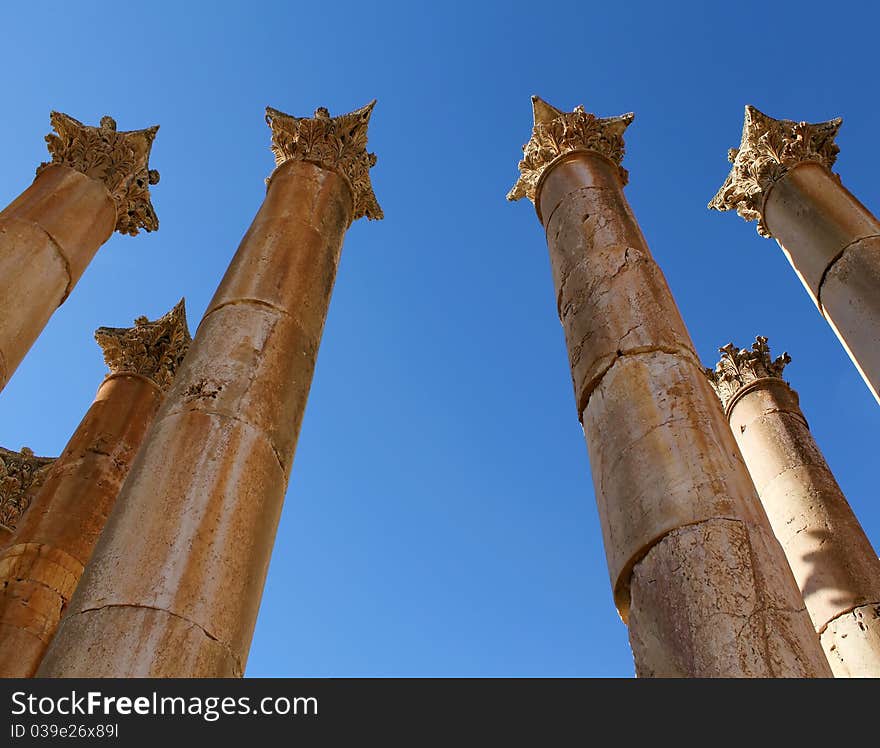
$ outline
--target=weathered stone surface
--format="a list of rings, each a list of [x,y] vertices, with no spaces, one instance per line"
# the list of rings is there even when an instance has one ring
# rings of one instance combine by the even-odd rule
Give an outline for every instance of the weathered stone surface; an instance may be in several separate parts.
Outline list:
[[[690,360],[674,354],[655,351],[621,357],[606,373],[590,398],[583,419],[612,585],[620,614],[626,619],[629,602],[629,582],[634,564],[663,536],[680,527],[720,517],[740,520],[759,526],[766,521],[754,495],[754,488],[713,396],[700,370]]]
[[[565,332],[578,412],[582,412],[592,391],[603,375],[620,356],[655,350],[674,352],[693,358],[691,340],[668,290],[665,278],[653,258],[610,165],[605,158],[587,153],[577,153],[554,167],[551,176],[543,182],[539,200],[543,215],[548,215],[547,234],[560,318]],[[594,175],[591,180],[583,179],[584,171]],[[575,187],[589,180],[590,186]]]
[[[0,214],[0,353],[3,370],[0,388],[6,384],[56,309],[66,298],[99,248],[112,234],[116,209],[103,185],[65,166],[50,166],[40,173],[32,185]]]
[[[222,673],[229,677],[242,677],[242,665],[223,644],[206,635],[199,626],[162,610],[127,606],[123,607],[107,607],[82,612],[65,619],[64,630],[67,640],[78,643],[76,647],[66,651],[53,646],[47,653],[40,673],[53,673],[62,669],[68,677],[118,677],[120,670],[130,677],[178,678],[181,672],[202,673]]]
[[[865,649],[875,652],[880,651],[880,602],[869,605],[859,607],[842,615],[830,623],[822,635],[821,639],[835,677],[859,677],[878,678],[876,658],[864,658]]]
[[[145,446],[139,456],[39,674],[49,676],[241,676],[245,666],[344,235],[354,216],[376,217],[359,169],[375,160],[363,150],[368,111],[357,113],[351,125],[362,153],[346,150],[343,162],[328,162],[344,133],[321,111],[312,124],[269,110],[278,165],[269,181],[267,196],[218,289]],[[326,138],[319,144],[307,138]]]
[[[31,510],[25,515],[12,544],[0,552],[0,619],[8,635],[0,639],[0,677],[29,677],[35,673],[96,544],[129,469],[163,399],[162,387],[173,374],[174,363],[184,356],[189,340],[182,303],[156,323],[140,319],[134,328],[100,328],[98,338],[109,348],[111,373],[100,386],[96,398],[43,483]]]
[[[671,293],[621,192],[626,176],[619,165],[623,152],[622,133],[631,116],[601,120],[578,109],[567,115],[537,100],[533,135],[520,166],[521,178],[508,198],[532,197],[547,235],[561,321],[564,325],[579,414],[584,425],[615,601],[624,620],[628,621],[638,672],[647,675],[827,675],[831,674],[778,543],[774,539],[724,416],[704,376]],[[742,622],[767,606],[767,601],[781,606],[779,634],[769,634],[758,625],[743,627]],[[655,599],[649,587],[654,568],[664,571],[664,599]],[[701,558],[681,549],[704,540],[712,546],[711,558]],[[731,620],[725,632],[713,632],[710,617],[720,611]],[[681,633],[679,608],[684,609],[687,632]],[[753,651],[757,645],[767,652],[755,658]]]
[[[838,336],[865,381],[880,401],[880,236],[872,236],[853,241],[827,270],[818,299],[822,312]]]
[[[788,571],[780,561],[777,543],[765,528],[729,519],[715,519],[679,528],[664,536],[633,569],[630,633],[638,677],[807,677],[830,674],[796,589],[788,583]]]
[[[715,371],[706,371],[726,402],[731,428],[744,457],[775,534],[782,547],[797,582],[816,631],[822,634],[836,619],[859,606],[880,604],[880,561],[850,507],[809,430],[795,392],[782,380],[782,366],[772,367],[766,338],[759,338],[752,351],[738,350],[731,344],[721,349],[723,356]],[[836,674],[845,657],[856,658],[854,669],[880,676],[880,638],[856,626],[845,648],[829,649],[835,638],[822,636],[822,644]],[[738,362],[740,377],[730,374]],[[766,376],[751,377],[753,368]],[[777,363],[791,360],[787,355]],[[739,390],[733,387],[739,381]]]

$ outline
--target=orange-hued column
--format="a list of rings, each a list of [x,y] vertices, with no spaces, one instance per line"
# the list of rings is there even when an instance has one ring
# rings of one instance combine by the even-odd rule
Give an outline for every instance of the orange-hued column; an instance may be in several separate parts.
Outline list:
[[[95,333],[110,370],[86,415],[53,466],[18,527],[12,542],[0,552],[0,677],[28,677],[33,676],[80,579],[135,456],[144,439],[190,341],[182,300],[171,312],[153,323],[140,317],[133,328],[101,328]]]
[[[297,118],[269,109],[277,167],[270,180],[267,195],[206,312],[187,357],[131,473],[61,627],[37,674],[43,676],[235,677],[243,674],[345,233],[353,218],[382,216],[370,186],[369,169],[376,159],[364,149],[371,106],[333,119],[321,108],[313,118]]]
[[[520,164],[521,177],[508,198],[530,197],[546,232],[560,318],[566,337],[578,411],[585,431],[614,597],[621,616],[627,622],[638,676],[739,677],[830,676],[829,668],[783,553],[773,535],[750,478],[670,292],[624,196],[623,133],[633,115],[602,119],[578,109],[566,114],[535,97],[533,133]]]
[[[708,207],[719,210],[736,210],[744,219],[758,219],[758,231],[762,236],[775,238],[824,318],[831,326],[875,397],[880,403],[880,221],[844,187],[831,170],[839,150],[834,141],[842,119],[815,124],[774,119],[747,105],[741,147],[730,152],[732,172]]]
[[[880,560],[849,505],[813,437],[799,405],[799,397],[782,378],[783,367],[791,360],[787,353],[772,361],[765,337],[758,337],[751,350],[739,350],[731,344],[720,349],[723,354],[715,369],[706,369],[707,376],[718,394],[775,533],[784,550],[833,672],[836,677],[880,677]]]
[[[46,137],[53,161],[41,165],[33,184],[0,213],[0,390],[6,384],[59,305],[64,302],[102,244],[117,230],[134,236],[140,227],[150,231],[159,226],[150,202],[148,185],[158,182],[158,172],[148,170],[149,153],[157,127],[131,132],[117,132],[114,120],[104,117],[99,128],[86,126],[67,115],[53,112],[50,120],[57,133]]]

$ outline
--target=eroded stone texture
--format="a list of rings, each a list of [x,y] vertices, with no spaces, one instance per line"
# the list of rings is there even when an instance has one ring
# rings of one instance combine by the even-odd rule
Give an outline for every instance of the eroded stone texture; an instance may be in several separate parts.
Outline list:
[[[280,161],[268,184],[267,196],[207,310],[191,348],[131,474],[39,674],[50,676],[122,676],[237,677],[243,674],[346,228],[355,215],[380,216],[362,170],[375,159],[364,151],[370,107],[328,122],[325,110],[319,110],[312,124],[269,110],[274,149]],[[360,147],[340,151],[342,137]]]
[[[880,401],[880,221],[841,184],[839,177],[830,171],[840,149],[833,143],[842,119],[816,124],[773,119],[747,106],[741,149],[731,150],[732,171],[709,207],[720,210],[735,210],[747,220],[759,219],[759,234],[775,238],[807,290],[853,360],[875,397]]]
[[[830,623],[821,636],[823,646],[828,655],[829,662],[835,677],[877,677],[876,658],[863,658],[864,650],[869,649],[873,652],[880,651],[880,605],[875,604],[859,607],[840,616]]]
[[[4,543],[10,534],[14,534],[21,518],[32,502],[33,497],[42,485],[55,458],[39,457],[35,456],[32,450],[23,446],[19,452],[0,448],[0,543]]]
[[[149,200],[148,185],[157,182],[159,173],[148,169],[147,160],[156,128],[131,132],[116,132],[112,118],[103,118],[101,128],[87,127],[67,115],[52,112],[52,123],[58,134],[46,136],[53,161],[40,165],[34,182],[0,214],[0,390],[5,385],[58,306],[63,303],[98,250],[115,230],[135,235],[140,227],[152,231],[159,225]]]
[[[535,128],[520,168],[522,177],[508,198],[532,197],[546,232],[560,316],[565,331],[578,410],[584,425],[615,601],[629,629],[640,674],[820,676],[831,674],[779,545],[775,542],[737,447],[700,366],[675,302],[623,195],[622,132],[632,115],[604,120],[576,111],[566,115],[534,98]],[[785,625],[779,632],[732,625],[748,617],[766,601],[783,601]],[[680,551],[681,542],[714,541],[719,538],[710,562]],[[664,565],[665,600],[654,600],[642,580]],[[731,621],[727,635],[716,635],[706,619],[710,610],[725,610]],[[691,630],[685,637],[679,630],[679,608],[685,609]],[[760,548],[744,562],[743,549]],[[757,644],[770,654],[752,656]]]
[[[729,519],[714,519],[679,528],[664,536],[634,568],[632,578],[632,601],[630,611],[630,636],[638,677],[808,677],[827,673],[828,666],[818,649],[801,599],[788,580],[788,570],[778,564],[778,544],[765,528]]]
[[[135,456],[142,443],[175,372],[190,343],[182,300],[171,312],[153,323],[140,317],[133,328],[100,328],[95,334],[112,371],[99,387],[95,400],[44,481],[11,544],[0,555],[0,677],[30,677],[35,673],[90,557]]]
[[[824,636],[829,627],[840,628],[834,621],[863,606],[880,606],[880,561],[830,470],[806,423],[796,394],[782,378],[783,367],[791,360],[787,353],[773,361],[765,338],[759,337],[750,350],[740,350],[730,344],[721,349],[723,355],[715,369],[705,370],[728,414],[732,431],[739,445],[773,529],[783,549],[835,674],[848,670],[880,676],[880,620],[875,616],[865,616],[860,627],[849,629],[845,648],[832,635]]]

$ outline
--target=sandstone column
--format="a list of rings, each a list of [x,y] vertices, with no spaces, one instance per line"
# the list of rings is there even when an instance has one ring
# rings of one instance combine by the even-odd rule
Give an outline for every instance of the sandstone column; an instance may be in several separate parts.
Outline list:
[[[22,517],[30,505],[35,494],[42,485],[55,458],[39,457],[35,456],[32,450],[23,446],[20,452],[0,448],[0,548],[13,540]]]
[[[851,509],[812,436],[796,394],[782,378],[783,367],[791,360],[787,353],[772,361],[765,337],[758,337],[751,350],[739,350],[731,344],[719,350],[723,354],[715,369],[705,370],[721,401],[775,533],[784,550],[834,674],[838,677],[880,677],[880,560]]]
[[[838,119],[816,124],[772,119],[747,105],[740,149],[730,149],[731,173],[708,207],[718,210],[734,210],[747,220],[758,220],[758,234],[775,238],[822,314],[833,329],[876,398],[880,401],[880,222],[841,184],[839,176],[830,172],[840,148],[833,141],[843,120]]]
[[[110,371],[98,389],[96,398],[45,480],[30,509],[21,522],[12,544],[0,552],[0,677],[33,677],[97,542],[117,495],[189,344],[183,300],[173,310],[155,322],[140,317],[132,328],[99,328],[95,334]]]
[[[831,674],[782,551],[772,533],[738,449],[699,362],[674,300],[622,192],[628,176],[620,164],[624,153],[623,133],[634,115],[600,119],[580,108],[565,113],[534,97],[534,129],[519,166],[521,174],[508,199],[531,198],[546,232],[560,318],[566,335],[578,412],[585,430],[614,597],[621,616],[627,622],[639,676],[827,676]]]
[[[191,348],[124,487],[111,518],[38,674],[48,676],[241,676],[244,669],[345,233],[354,218],[382,218],[368,175],[376,157],[365,150],[372,105],[332,119],[326,109],[318,109],[313,118],[296,118],[269,108],[267,115],[277,166],[268,183],[267,197],[245,236],[200,325]]]
[[[50,122],[57,133],[46,137],[52,161],[38,167],[36,180],[0,214],[0,390],[7,382],[58,306],[63,303],[102,244],[116,231],[135,236],[140,228],[150,231],[158,229],[158,221],[150,202],[149,185],[158,183],[159,173],[148,168],[149,152],[158,127],[129,132],[117,132],[113,118],[103,117],[99,128],[86,126],[69,116],[53,111]]]

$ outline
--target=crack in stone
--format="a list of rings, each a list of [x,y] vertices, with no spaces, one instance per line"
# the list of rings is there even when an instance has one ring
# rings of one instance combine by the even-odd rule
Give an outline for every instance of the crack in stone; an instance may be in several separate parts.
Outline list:
[[[107,609],[123,609],[128,608],[150,610],[163,613],[171,617],[176,618],[197,629],[201,632],[209,639],[215,642],[223,648],[229,655],[235,666],[235,673],[240,678],[243,670],[240,659],[232,649],[228,645],[199,624],[179,614],[166,609],[142,604],[130,603],[117,603],[82,609],[72,614],[77,616],[91,612],[96,612]]]

